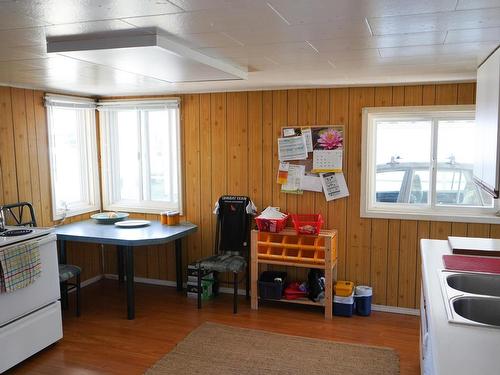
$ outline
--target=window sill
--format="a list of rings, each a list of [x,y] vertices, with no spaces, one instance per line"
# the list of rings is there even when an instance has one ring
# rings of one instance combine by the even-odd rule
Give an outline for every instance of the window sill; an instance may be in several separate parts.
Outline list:
[[[98,206],[87,206],[89,207],[84,207],[76,209],[73,209],[67,210],[65,215],[61,212],[57,213],[53,216],[53,220],[56,221],[62,220],[63,218],[67,218],[89,213],[100,211],[100,207]]]
[[[104,208],[105,211],[114,211],[138,213],[151,214],[155,214],[159,215],[162,212],[169,210],[178,210],[182,214],[182,210],[177,207],[171,206],[158,206],[152,207],[131,205],[115,204],[111,204],[109,205],[105,205]]]
[[[471,214],[460,213],[430,212],[412,212],[407,210],[403,211],[380,209],[363,210],[362,208],[360,215],[363,218],[395,219],[404,220],[414,220],[435,221],[458,222],[475,223],[496,224],[500,224],[500,217],[495,215],[495,212],[489,211],[482,214],[477,213]]]

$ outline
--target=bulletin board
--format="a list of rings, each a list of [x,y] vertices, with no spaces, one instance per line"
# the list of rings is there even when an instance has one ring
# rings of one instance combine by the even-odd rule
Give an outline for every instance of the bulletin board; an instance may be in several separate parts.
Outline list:
[[[292,194],[301,194],[306,191],[324,192],[327,201],[344,197],[349,195],[342,169],[342,161],[344,157],[344,125],[320,125],[307,127],[282,127],[281,136],[278,140],[278,155],[280,160],[277,181],[281,186],[281,192]]]

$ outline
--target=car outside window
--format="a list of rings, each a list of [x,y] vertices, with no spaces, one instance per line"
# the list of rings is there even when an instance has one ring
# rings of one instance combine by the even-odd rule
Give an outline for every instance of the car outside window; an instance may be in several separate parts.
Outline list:
[[[376,108],[365,109],[363,119],[363,146],[361,215],[367,217],[403,218],[449,220],[454,221],[469,217],[481,218],[488,215],[492,221],[495,210],[493,199],[473,183],[472,175],[474,156],[473,143],[471,137],[475,125],[474,118],[474,106],[447,106],[445,107],[420,107]]]

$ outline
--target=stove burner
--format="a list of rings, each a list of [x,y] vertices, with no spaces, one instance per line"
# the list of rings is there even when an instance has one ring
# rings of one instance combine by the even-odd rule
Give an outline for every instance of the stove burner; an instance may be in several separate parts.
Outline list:
[[[29,234],[33,232],[33,230],[29,229],[19,229],[17,230],[8,230],[0,234],[0,236],[5,237],[11,237],[24,235]]]

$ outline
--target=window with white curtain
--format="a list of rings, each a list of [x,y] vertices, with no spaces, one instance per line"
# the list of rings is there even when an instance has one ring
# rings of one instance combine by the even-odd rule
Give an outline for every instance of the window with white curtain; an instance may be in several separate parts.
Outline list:
[[[122,210],[134,212],[157,213],[169,209],[181,210],[181,198],[179,102],[176,98],[167,100],[131,101],[101,101],[98,107],[100,119],[101,135],[103,198],[103,205],[105,210]]]
[[[89,99],[56,95],[46,95],[45,100],[47,115],[52,198],[52,216],[55,221],[63,218],[97,210],[100,208],[97,154],[97,146],[95,112],[96,105],[94,101]]]

